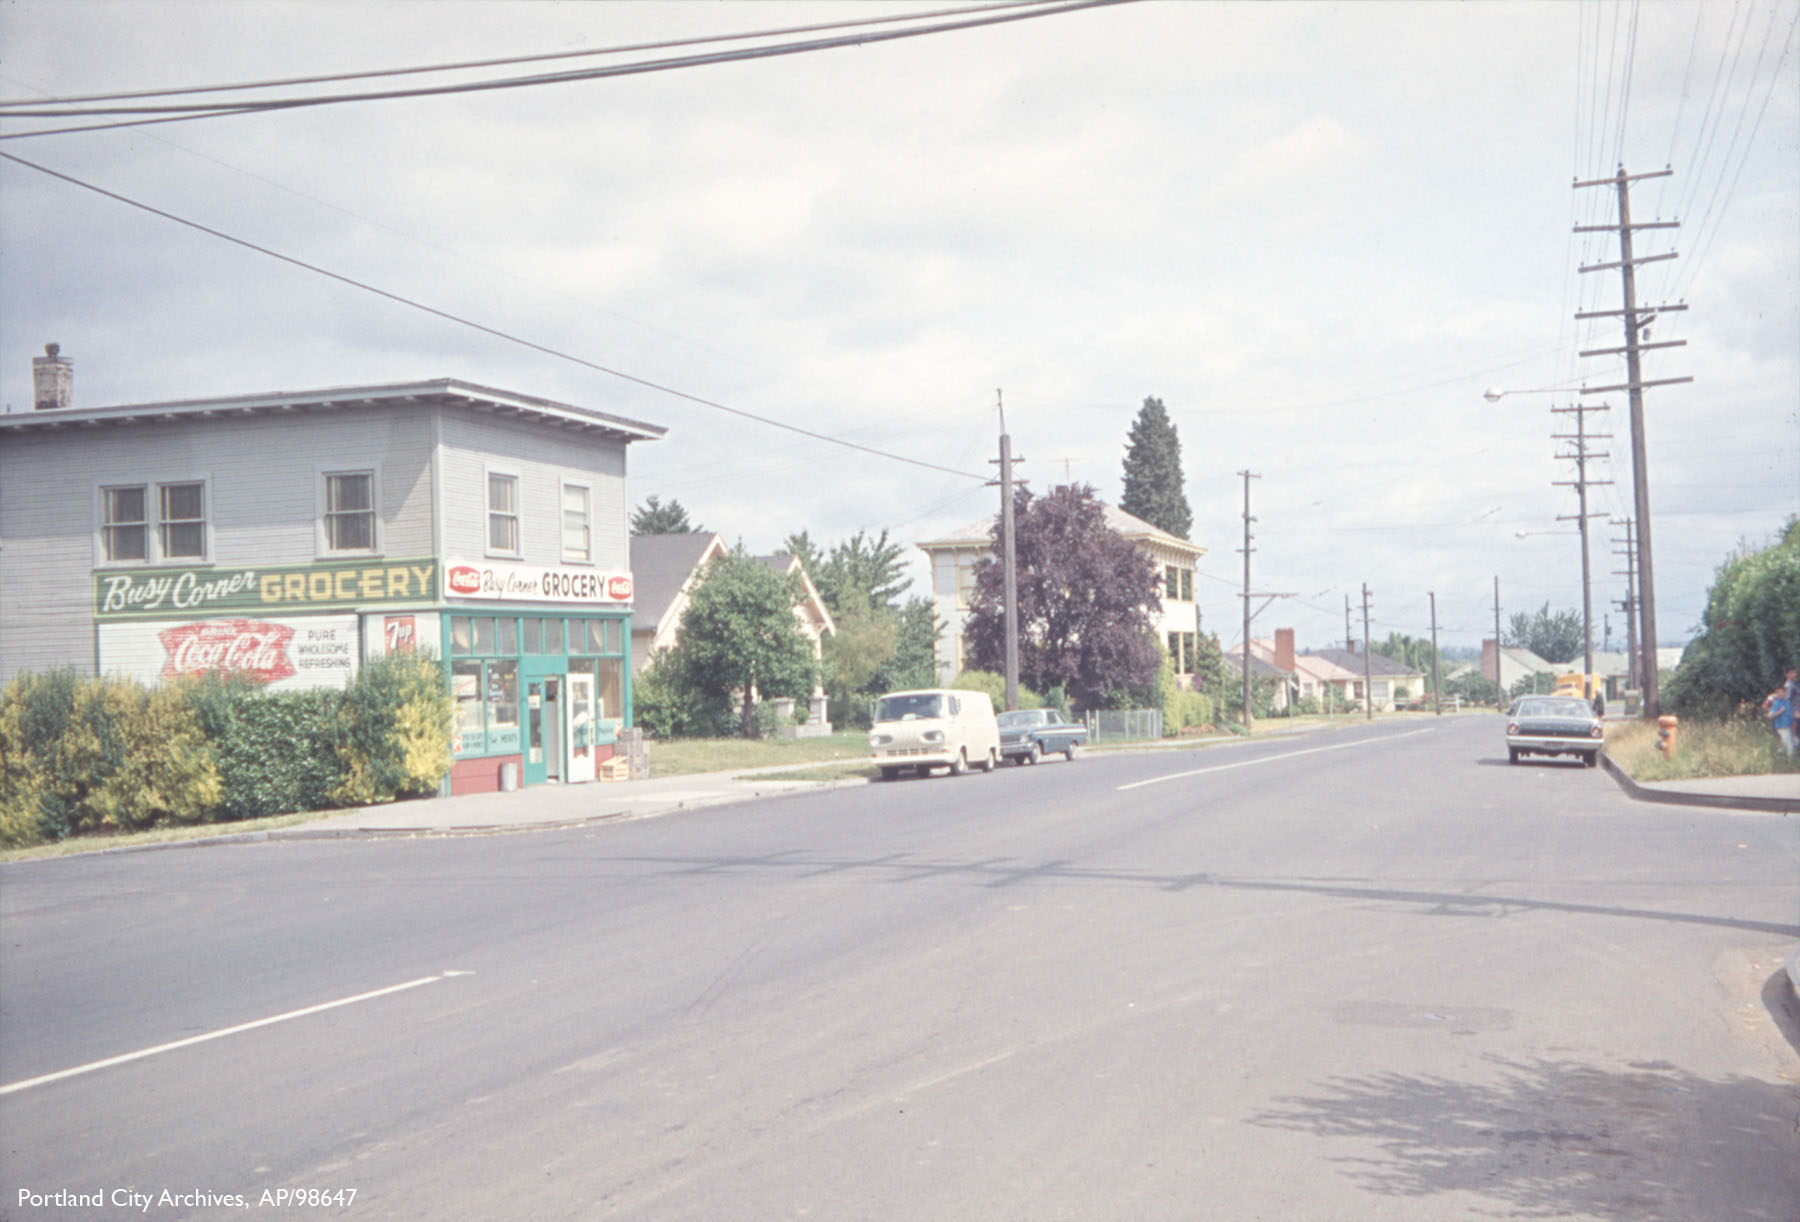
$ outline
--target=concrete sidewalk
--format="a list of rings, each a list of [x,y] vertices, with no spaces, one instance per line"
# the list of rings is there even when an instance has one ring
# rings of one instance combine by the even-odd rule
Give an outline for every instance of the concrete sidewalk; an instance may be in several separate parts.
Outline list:
[[[1656,803],[1791,814],[1800,814],[1800,774],[1776,774],[1650,782],[1634,782],[1602,752],[1602,762],[1625,792],[1637,800]]]
[[[644,817],[771,796],[866,784],[864,779],[814,781],[760,777],[757,769],[618,782],[593,782],[576,785],[540,785],[514,791],[409,800],[355,809],[267,833],[268,839],[299,839],[394,835],[461,834],[575,826]],[[785,775],[804,770],[804,766],[784,766],[759,771]]]

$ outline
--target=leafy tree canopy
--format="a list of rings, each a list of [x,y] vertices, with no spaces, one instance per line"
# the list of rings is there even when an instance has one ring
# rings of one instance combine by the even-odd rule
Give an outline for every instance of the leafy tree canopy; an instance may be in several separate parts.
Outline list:
[[[1756,706],[1781,680],[1786,667],[1800,664],[1800,519],[1790,519],[1779,542],[1762,550],[1734,556],[1719,566],[1708,597],[1699,635],[1688,646],[1662,694],[1669,710],[1686,716],[1724,716],[1744,706]]]
[[[806,531],[788,536],[785,547],[800,560],[834,617],[855,606],[893,612],[911,581],[905,574],[905,549],[898,543],[890,541],[886,529],[873,539],[861,531],[832,547],[829,553],[822,553]]]
[[[1433,667],[1433,648],[1429,639],[1418,638],[1392,631],[1386,640],[1371,645],[1372,652],[1382,655],[1404,664],[1426,676],[1428,686]]]
[[[755,698],[807,698],[811,695],[817,675],[811,645],[798,626],[793,610],[801,595],[796,577],[779,573],[750,557],[741,546],[708,564],[684,611],[669,670],[659,676],[676,699],[691,701],[697,709],[727,709],[734,700],[739,702],[738,730],[746,737],[756,736]]]
[[[1504,643],[1508,647],[1526,648],[1550,663],[1562,664],[1583,657],[1583,625],[1580,611],[1570,609],[1552,613],[1547,602],[1535,614],[1515,613],[1510,620]]]
[[[661,503],[658,496],[652,494],[633,514],[631,522],[631,533],[641,535],[677,534],[694,532],[703,529],[690,523],[685,509],[678,500],[672,499],[665,505]]]
[[[1185,495],[1179,435],[1160,399],[1148,396],[1132,426],[1123,471],[1123,490],[1119,508],[1171,534],[1187,539],[1192,523],[1191,509]]]
[[[1154,561],[1105,524],[1103,508],[1089,485],[1063,486],[1040,498],[1021,488],[1015,495],[1020,680],[1042,693],[1061,685],[1079,708],[1106,706],[1153,691],[1162,659],[1150,615],[1160,609],[1160,573]],[[972,666],[1004,672],[1004,575],[998,562],[1000,525],[995,524],[993,553],[976,564],[976,585],[965,635]]]

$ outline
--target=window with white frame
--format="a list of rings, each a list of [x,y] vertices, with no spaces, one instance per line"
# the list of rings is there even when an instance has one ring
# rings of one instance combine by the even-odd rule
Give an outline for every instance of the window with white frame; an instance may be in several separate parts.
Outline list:
[[[520,551],[519,478],[516,474],[493,471],[487,473],[488,533],[487,548],[490,553],[517,555]]]
[[[149,560],[148,545],[147,487],[143,485],[102,488],[101,493],[101,541],[102,555],[107,564]]]
[[[562,548],[564,561],[587,562],[592,560],[590,508],[590,489],[585,485],[565,483],[562,488]]]
[[[376,549],[376,512],[374,500],[375,480],[373,471],[329,472],[323,475],[322,531],[324,550],[328,552],[370,552]]]
[[[205,561],[208,551],[207,493],[205,480],[108,486],[99,489],[99,551],[102,564]]]
[[[158,532],[161,557],[165,559],[204,559],[206,554],[205,486],[199,482],[158,484]]]

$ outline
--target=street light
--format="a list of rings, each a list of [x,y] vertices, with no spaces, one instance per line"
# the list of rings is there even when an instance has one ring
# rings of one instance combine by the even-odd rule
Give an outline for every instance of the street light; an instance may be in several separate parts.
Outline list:
[[[1497,402],[1508,395],[1538,393],[1580,393],[1583,388],[1540,388],[1514,389],[1489,388],[1483,392],[1483,398],[1490,403]]]

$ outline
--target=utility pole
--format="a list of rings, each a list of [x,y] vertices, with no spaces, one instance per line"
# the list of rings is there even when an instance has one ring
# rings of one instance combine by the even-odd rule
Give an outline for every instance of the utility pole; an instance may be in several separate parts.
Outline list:
[[[1622,272],[1623,310],[1577,312],[1576,321],[1613,316],[1623,318],[1624,347],[1581,351],[1581,357],[1625,355],[1627,363],[1627,383],[1581,389],[1583,395],[1625,390],[1629,395],[1637,549],[1640,671],[1646,718],[1655,718],[1660,710],[1659,682],[1656,665],[1656,632],[1647,463],[1642,391],[1646,388],[1694,381],[1691,376],[1644,382],[1639,357],[1644,350],[1683,346],[1684,340],[1644,343],[1649,326],[1662,313],[1687,310],[1685,302],[1645,308],[1636,301],[1635,265],[1676,258],[1676,251],[1634,258],[1632,236],[1635,230],[1678,228],[1677,221],[1632,224],[1629,203],[1630,182],[1673,175],[1672,169],[1630,176],[1621,164],[1613,178],[1574,182],[1574,189],[1613,185],[1618,195],[1618,220],[1616,226],[1575,226],[1575,232],[1618,232],[1620,257],[1618,261],[1579,267],[1580,273],[1616,269]]]
[[[1626,545],[1623,550],[1613,552],[1625,559],[1628,568],[1622,572],[1615,570],[1613,575],[1627,577],[1626,598],[1619,604],[1626,618],[1628,670],[1627,683],[1628,687],[1640,689],[1641,661],[1637,648],[1636,623],[1636,552],[1633,539],[1634,521],[1628,517],[1621,522],[1627,532],[1624,540],[1613,539],[1614,544],[1622,542]]]
[[[1435,591],[1428,594],[1431,610],[1432,676],[1435,715],[1442,717],[1442,708],[1439,658],[1438,653],[1437,618],[1435,604]]]
[[[1505,692],[1503,683],[1502,644],[1500,625],[1501,612],[1498,575],[1494,579],[1495,668],[1496,696],[1497,710],[1505,710]]]
[[[1365,582],[1362,586],[1363,635],[1363,655],[1365,676],[1364,699],[1366,721],[1372,721],[1373,701],[1371,662],[1369,648],[1369,591]]]
[[[1355,653],[1355,640],[1352,634],[1351,622],[1351,605],[1349,597],[1346,591],[1345,600],[1346,632],[1345,630],[1346,650]]]
[[[1243,628],[1242,705],[1246,737],[1251,733],[1252,723],[1251,642],[1251,567],[1252,541],[1251,524],[1256,520],[1250,513],[1250,480],[1261,477],[1245,469],[1237,473],[1244,481],[1244,544],[1241,550],[1244,557]]]
[[[1575,516],[1579,526],[1582,580],[1582,600],[1584,639],[1584,695],[1591,702],[1593,696],[1592,685],[1593,664],[1588,524],[1587,489],[1590,485],[1609,485],[1611,480],[1589,481],[1585,473],[1587,460],[1591,457],[1609,457],[1609,453],[1590,454],[1587,447],[1589,436],[1585,429],[1585,416],[1589,411],[1610,411],[1609,405],[1574,405],[1563,408],[1551,407],[1554,414],[1575,414],[1577,430],[1575,434],[1553,434],[1554,439],[1575,442],[1574,454],[1558,454],[1559,459],[1573,459],[1577,465],[1577,479],[1571,482],[1578,495],[1578,512]],[[1572,486],[1570,481],[1553,481],[1554,486]],[[1557,521],[1568,521],[1568,515],[1559,515]],[[1597,434],[1598,437],[1610,437],[1610,434]]]
[[[1011,711],[1019,708],[1018,694],[1019,673],[1016,555],[1012,466],[1015,461],[1011,453],[1010,435],[1006,432],[1001,391],[997,389],[996,394],[1000,421],[999,458],[1001,499],[1002,555],[1004,602],[1004,628],[1005,710]]]

